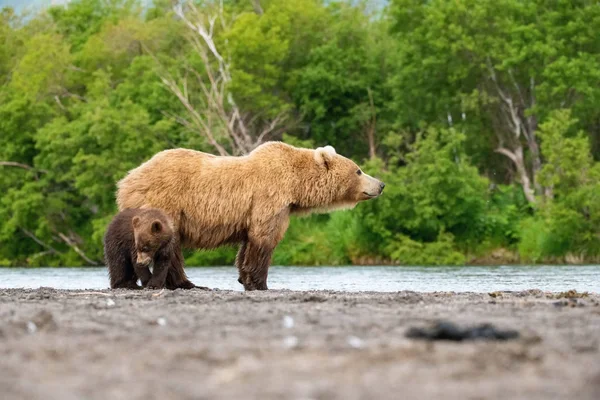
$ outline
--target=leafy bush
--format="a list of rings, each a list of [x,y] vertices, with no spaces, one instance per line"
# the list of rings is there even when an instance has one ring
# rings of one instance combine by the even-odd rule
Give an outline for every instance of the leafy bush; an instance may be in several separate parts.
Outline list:
[[[454,237],[450,234],[441,232],[436,241],[427,243],[423,243],[415,241],[404,235],[400,234],[396,235],[395,239],[388,247],[386,252],[390,255],[391,260],[402,265],[461,265],[465,263],[465,256],[455,248]]]
[[[377,244],[373,251],[382,252],[393,259],[399,260],[400,255],[407,255],[411,259],[417,259],[413,254],[417,248],[421,251],[432,251],[433,259],[439,259],[440,252],[449,251],[449,260],[457,260],[453,247],[454,240],[463,244],[476,239],[486,228],[485,214],[488,183],[469,162],[463,147],[465,137],[461,133],[451,129],[437,129],[431,128],[418,136],[411,153],[407,155],[405,167],[392,166],[386,171],[380,162],[374,162],[367,166],[367,170],[379,171],[386,186],[383,196],[375,201],[365,204],[360,212],[363,225],[370,242]],[[419,259],[431,261],[427,256]],[[424,247],[415,246],[422,243]]]

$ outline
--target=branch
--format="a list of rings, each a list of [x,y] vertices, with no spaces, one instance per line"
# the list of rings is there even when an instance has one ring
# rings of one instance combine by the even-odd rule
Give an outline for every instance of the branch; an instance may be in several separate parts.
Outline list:
[[[531,183],[526,170],[525,167],[523,158],[522,149],[518,148],[514,151],[509,150],[503,147],[499,147],[494,151],[508,157],[514,164],[520,176],[524,194],[529,202],[532,204],[536,204],[535,193],[531,188]]]
[[[67,110],[65,106],[62,103],[58,95],[55,95],[54,98],[60,109],[66,112]]]
[[[195,123],[201,128],[201,132],[206,136],[210,144],[218,151],[220,155],[228,155],[228,153],[216,140],[212,134],[210,127],[208,127],[203,119],[200,115],[189,102],[188,98],[186,98],[179,88],[176,83],[163,76],[160,76],[161,80],[166,87],[180,100],[181,104],[185,107],[192,117]]]
[[[518,164],[518,161],[516,156],[513,152],[508,149],[501,147],[496,149],[495,148],[495,152],[502,154],[508,157],[512,161],[516,164]]]
[[[369,153],[370,159],[374,159],[376,155],[375,135],[376,125],[376,110],[371,89],[368,86],[367,91],[369,99],[369,103],[372,117],[369,125],[367,129],[368,142],[369,146]]]
[[[53,252],[48,250],[46,251],[39,252],[30,256],[26,258],[27,263],[31,263],[34,259],[53,253]]]
[[[531,107],[534,107],[536,103],[535,92],[535,80],[533,76],[531,76],[530,79],[530,97]]]
[[[520,87],[515,79],[511,69],[508,69],[508,73],[520,99],[523,109],[527,108],[527,105],[521,91]]]
[[[494,83],[498,93],[504,102],[505,101],[507,104],[510,100],[511,104],[512,102],[508,96],[502,91],[498,83],[497,77],[489,56],[486,58],[486,62],[490,75],[491,78]]]
[[[186,124],[187,128],[193,123],[197,131],[201,132],[218,151],[220,155],[228,155],[227,150],[218,143],[213,135],[214,130],[224,129],[233,154],[246,154],[262,143],[268,135],[281,129],[280,125],[285,119],[283,113],[272,120],[265,121],[257,116],[247,115],[237,104],[232,93],[228,89],[229,84],[232,80],[231,65],[223,54],[215,41],[215,24],[220,23],[225,29],[225,20],[222,0],[215,16],[207,16],[203,9],[199,10],[193,1],[180,1],[173,9],[175,14],[191,32],[188,38],[193,50],[199,55],[204,65],[203,71],[198,71],[189,66],[184,66],[185,70],[196,76],[201,95],[201,109],[195,110],[195,97],[189,98],[187,91],[187,82],[183,82],[183,91],[181,88],[182,84],[169,75],[167,71],[162,71],[159,75],[165,85],[179,100],[190,115]],[[260,5],[259,0],[253,0],[255,7]]]
[[[42,173],[48,173],[48,171],[47,170],[39,169],[23,163],[8,161],[0,161],[0,166],[6,166],[22,168],[23,169],[37,172]]]
[[[99,264],[95,261],[86,256],[84,252],[80,249],[74,241],[59,231],[58,235],[61,239],[79,255],[87,262],[91,264],[92,265],[97,265]]]
[[[51,246],[47,244],[40,239],[36,237],[33,233],[28,230],[24,228],[20,228],[21,231],[27,236],[33,240],[38,244],[49,251],[51,253],[55,254],[59,254],[59,252]]]
[[[498,82],[497,77],[489,56],[486,59],[487,63],[488,71],[489,69],[491,79],[495,86],[497,92],[500,97],[504,102],[507,108],[509,113],[512,120],[511,125],[512,125],[511,129],[517,138],[520,136],[522,126],[518,112],[515,108],[512,98],[505,93],[501,88]]]
[[[265,136],[268,134],[272,133],[279,124],[282,121],[286,119],[286,118],[283,112],[279,114],[278,114],[265,129],[261,133],[258,137],[255,143],[255,147],[259,146],[262,142]]]
[[[0,161],[0,166],[10,166],[22,168],[28,170],[34,170],[34,168],[26,164],[16,162],[6,161]]]
[[[260,3],[260,0],[251,0],[254,10],[258,15],[263,15],[263,13],[264,13]]]

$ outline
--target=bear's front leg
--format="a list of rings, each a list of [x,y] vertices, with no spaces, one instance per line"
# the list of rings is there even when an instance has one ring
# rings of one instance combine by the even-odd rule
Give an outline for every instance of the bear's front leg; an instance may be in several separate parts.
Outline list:
[[[268,270],[273,252],[274,248],[261,246],[250,241],[246,247],[243,267],[243,271],[245,274],[245,279],[243,283],[245,290],[249,291],[254,290],[268,290],[267,284]]]
[[[137,264],[138,263],[134,264],[134,269],[137,276],[140,280],[142,284],[142,287],[146,287],[152,276],[148,266],[149,265]]]

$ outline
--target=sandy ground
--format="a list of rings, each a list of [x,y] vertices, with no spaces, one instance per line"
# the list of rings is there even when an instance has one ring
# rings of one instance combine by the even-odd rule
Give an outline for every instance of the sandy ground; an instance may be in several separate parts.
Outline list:
[[[537,291],[502,293],[357,293],[277,291],[244,293],[224,291],[71,291],[43,288],[38,290],[0,289],[0,398],[5,399],[552,399],[600,399],[600,295],[571,299]],[[520,330],[520,338],[509,341],[430,342],[404,337],[408,328],[424,326],[441,319],[463,324],[492,323],[499,328]]]

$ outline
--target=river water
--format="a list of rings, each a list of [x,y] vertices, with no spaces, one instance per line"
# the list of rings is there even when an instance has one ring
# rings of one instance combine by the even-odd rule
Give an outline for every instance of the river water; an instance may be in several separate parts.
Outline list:
[[[360,291],[391,292],[405,290],[424,292],[443,291],[470,292],[486,292],[500,290],[516,291],[530,289],[540,289],[544,291],[564,291],[572,289],[600,293],[600,265],[594,266],[517,266],[479,267],[475,266],[453,267],[404,267],[382,266],[308,267],[280,267],[274,266],[270,268],[268,284],[270,289]],[[104,289],[109,287],[106,268],[0,268],[0,288],[29,288],[50,287],[60,289]],[[233,267],[209,267],[191,268],[186,269],[192,283],[213,288],[242,291],[242,287],[237,281],[237,270]]]

